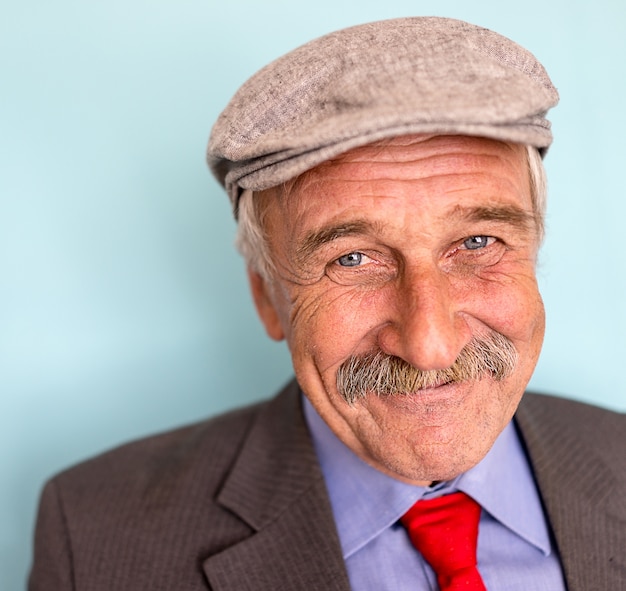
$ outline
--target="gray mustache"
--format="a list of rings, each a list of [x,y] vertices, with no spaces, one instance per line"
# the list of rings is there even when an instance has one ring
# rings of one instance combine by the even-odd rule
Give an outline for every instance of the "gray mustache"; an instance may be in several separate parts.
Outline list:
[[[500,333],[493,332],[485,336],[474,337],[462,350],[451,367],[441,370],[424,371],[417,369],[401,358],[384,353],[379,350],[361,355],[352,356],[341,364],[337,373],[337,388],[340,395],[351,405],[371,394],[382,396],[406,395],[424,389],[448,383],[479,380],[486,377],[501,381],[513,373],[519,355],[510,340]]]

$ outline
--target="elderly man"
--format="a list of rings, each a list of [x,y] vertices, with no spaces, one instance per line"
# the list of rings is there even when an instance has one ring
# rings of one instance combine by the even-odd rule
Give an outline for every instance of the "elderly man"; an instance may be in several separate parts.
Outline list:
[[[545,183],[541,158],[552,140],[545,114],[559,98],[542,66],[527,51],[493,32],[451,19],[411,18],[369,24],[334,33],[305,45],[263,69],[240,89],[215,125],[209,145],[209,164],[229,193],[239,222],[238,244],[247,261],[251,289],[258,313],[271,339],[287,339],[297,379],[273,400],[177,431],[125,446],[55,477],[43,492],[30,590],[344,590],[419,589],[578,590],[626,588],[626,425],[623,415],[563,400],[524,393],[541,349],[545,316],[534,273],[543,230]]]

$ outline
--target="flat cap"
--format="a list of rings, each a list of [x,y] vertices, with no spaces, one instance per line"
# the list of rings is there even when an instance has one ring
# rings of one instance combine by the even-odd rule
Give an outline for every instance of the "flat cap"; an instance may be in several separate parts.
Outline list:
[[[550,124],[545,117],[548,110],[558,102],[558,94],[544,68],[531,53],[509,39],[489,30],[458,20],[434,17],[416,17],[380,21],[340,30],[312,41],[290,52],[259,71],[240,88],[215,123],[209,141],[207,159],[211,170],[229,194],[236,213],[239,196],[244,188],[256,191],[276,186],[348,150],[382,139],[415,133],[472,135],[535,146],[544,154],[552,140]]]

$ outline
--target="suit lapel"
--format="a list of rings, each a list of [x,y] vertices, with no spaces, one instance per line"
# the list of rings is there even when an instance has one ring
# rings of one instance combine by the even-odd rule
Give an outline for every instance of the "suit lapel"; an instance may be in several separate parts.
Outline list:
[[[623,487],[619,486],[615,471],[607,463],[607,458],[595,452],[598,447],[598,430],[605,411],[572,402],[526,393],[515,418],[522,434],[557,544],[569,591],[586,591],[590,589],[621,589],[626,575],[626,559],[624,555],[626,544],[626,513]]]
[[[349,586],[335,525],[323,478],[301,410],[298,385],[293,381],[279,396],[263,408],[244,443],[241,452],[218,497],[218,502],[248,524],[256,533],[203,562],[204,571],[213,589],[240,591],[267,589],[309,590],[315,588],[342,591],[349,591]]]

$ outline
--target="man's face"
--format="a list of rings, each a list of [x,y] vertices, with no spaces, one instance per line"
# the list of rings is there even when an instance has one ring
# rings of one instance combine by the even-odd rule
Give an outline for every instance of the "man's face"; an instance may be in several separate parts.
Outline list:
[[[271,285],[250,272],[253,293],[262,320],[272,338],[286,338],[299,384],[315,408],[339,438],[366,462],[394,477],[421,484],[452,478],[480,462],[513,414],[536,364],[544,333],[544,312],[534,273],[538,242],[524,147],[471,137],[403,137],[353,150],[306,173],[281,192],[269,191],[257,197],[266,200],[269,247],[276,269]],[[513,369],[502,379],[489,374],[452,383],[438,378],[430,387],[386,396],[372,390],[349,404],[337,388],[337,371],[350,357],[379,352],[405,361],[413,368],[426,371],[450,368],[470,341],[496,335],[506,336],[518,354]]]

